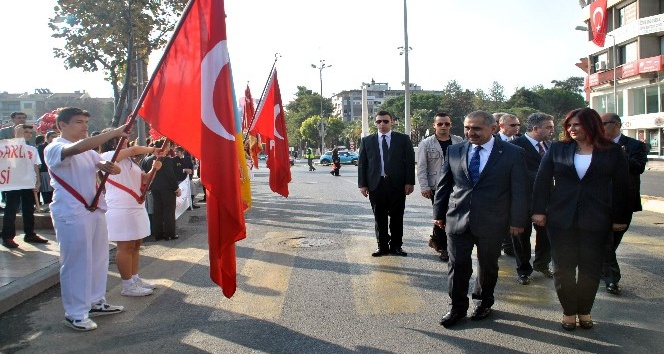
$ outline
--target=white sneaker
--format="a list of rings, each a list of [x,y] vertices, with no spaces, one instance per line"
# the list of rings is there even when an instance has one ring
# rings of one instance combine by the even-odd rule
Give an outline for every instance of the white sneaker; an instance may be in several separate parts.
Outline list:
[[[143,278],[138,278],[138,280],[133,284],[137,284],[139,287],[152,290],[157,288],[157,286],[142,279]]]
[[[80,331],[89,331],[97,329],[97,325],[95,322],[88,318],[81,320],[73,320],[75,319],[69,317],[65,317],[65,325],[75,330]]]
[[[89,317],[94,317],[99,316],[119,313],[124,310],[124,306],[119,306],[108,304],[104,298],[97,303],[92,305],[91,309],[89,312]]]
[[[136,297],[147,296],[152,294],[154,292],[150,289],[144,288],[139,286],[137,281],[127,288],[123,288],[121,292],[121,295],[125,296]]]

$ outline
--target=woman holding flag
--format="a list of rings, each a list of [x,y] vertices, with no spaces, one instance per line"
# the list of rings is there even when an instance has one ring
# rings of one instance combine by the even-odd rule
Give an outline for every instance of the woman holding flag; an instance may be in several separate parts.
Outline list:
[[[121,169],[120,173],[109,177],[107,181],[105,197],[108,207],[106,217],[109,241],[117,242],[116,262],[122,281],[122,287],[121,294],[125,296],[146,296],[152,294],[155,285],[147,282],[139,277],[139,251],[143,238],[150,235],[150,224],[142,195],[147,176],[142,170],[131,158],[132,156],[149,153],[158,154],[160,149],[154,147],[134,146],[126,148],[126,140],[118,154],[116,163]],[[119,140],[111,139],[101,146],[103,159],[111,160]],[[156,171],[161,168],[161,162],[155,159],[152,164],[152,170]],[[110,129],[106,128],[102,133]]]

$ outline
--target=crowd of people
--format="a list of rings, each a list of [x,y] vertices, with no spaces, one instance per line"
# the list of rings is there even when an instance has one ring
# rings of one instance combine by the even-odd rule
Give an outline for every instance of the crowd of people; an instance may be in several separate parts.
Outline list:
[[[593,328],[591,312],[600,281],[604,279],[608,293],[620,295],[620,272],[615,252],[630,223],[632,212],[641,210],[639,175],[644,172],[648,151],[644,143],[621,134],[621,119],[612,112],[600,116],[593,108],[571,110],[562,122],[563,131],[559,141],[551,141],[555,130],[554,117],[539,111],[527,117],[525,134],[519,134],[521,124],[517,116],[505,113],[470,112],[463,121],[464,138],[450,134],[452,119],[443,111],[434,115],[434,134],[419,143],[416,159],[410,137],[392,130],[395,121],[389,112],[381,111],[375,115],[376,133],[362,138],[358,168],[358,186],[361,194],[369,198],[374,216],[377,248],[371,255],[376,258],[387,255],[408,256],[402,247],[404,209],[406,196],[412,193],[417,177],[422,197],[432,200],[434,225],[429,244],[448,265],[448,291],[451,306],[439,322],[448,329],[468,315],[470,279],[473,272],[472,251],[477,246],[477,274],[472,293],[475,304],[470,320],[481,320],[491,316],[498,273],[498,259],[502,252],[515,258],[518,285],[529,285],[533,271],[552,279],[562,308],[561,327],[566,330]],[[535,229],[535,258],[531,264],[531,235]]]
[[[177,239],[175,224],[176,197],[181,195],[180,185],[187,182],[191,196],[191,208],[199,208],[193,202],[196,189],[192,178],[198,167],[196,160],[180,147],[164,146],[164,140],[156,140],[143,147],[128,141],[127,127],[109,128],[88,134],[89,113],[78,108],[68,107],[58,110],[55,130],[35,137],[32,125],[26,124],[26,115],[20,111],[11,114],[13,124],[0,132],[2,138],[24,138],[25,148],[34,150],[33,157],[35,188],[4,192],[5,202],[2,237],[3,245],[11,250],[21,246],[13,240],[16,234],[14,222],[20,203],[24,227],[24,241],[31,243],[48,243],[49,241],[34,232],[34,213],[39,207],[41,198],[46,206],[41,211],[50,211],[60,249],[60,285],[66,325],[78,331],[96,330],[97,325],[90,317],[122,312],[125,307],[109,304],[105,298],[109,262],[108,241],[115,242],[117,246],[115,260],[122,282],[121,296],[149,296],[157,286],[139,277],[140,260],[139,251],[143,240],[151,234],[155,241]],[[103,173],[109,174],[102,193],[97,197],[97,189]],[[118,146],[121,142],[115,162],[111,162]]]

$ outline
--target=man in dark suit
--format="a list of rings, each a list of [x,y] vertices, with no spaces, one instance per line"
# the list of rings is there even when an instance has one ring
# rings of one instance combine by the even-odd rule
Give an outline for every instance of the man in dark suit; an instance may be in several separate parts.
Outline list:
[[[541,159],[550,145],[548,142],[553,134],[554,130],[553,116],[540,112],[530,114],[526,121],[527,133],[509,142],[524,149],[524,155],[527,171],[528,201],[532,199],[532,189]],[[541,273],[547,277],[552,278],[553,274],[549,267],[551,260],[550,246],[545,227],[534,225],[536,233],[535,242],[535,258],[531,267],[530,261],[531,255],[531,245],[530,238],[533,231],[529,224],[522,233],[512,237],[513,246],[517,265],[517,281],[523,285],[528,285],[530,281],[530,276],[534,270]],[[532,213],[528,212],[526,223],[530,224]]]
[[[166,156],[159,159],[162,163],[162,167],[155,175],[149,189],[152,196],[153,206],[153,214],[151,220],[151,234],[156,241],[161,240],[170,240],[177,239],[176,230],[175,212],[176,206],[176,198],[182,194],[174,172],[173,161],[171,157]],[[159,157],[152,155],[144,158],[141,164],[142,169],[147,173],[151,168],[153,161]],[[161,148],[163,144],[163,140],[154,141],[155,148]],[[168,154],[168,151],[164,153]]]
[[[640,176],[645,170],[648,150],[645,143],[621,134],[621,119],[616,113],[606,113],[601,116],[604,127],[606,137],[616,143],[622,146],[628,161],[629,172],[628,179],[628,217],[627,228],[631,222],[632,213],[642,210],[640,190]],[[607,246],[607,252],[604,259],[602,273],[602,277],[606,285],[606,290],[610,293],[618,295],[622,292],[618,284],[621,277],[620,270],[616,256],[616,251],[627,229],[620,231],[612,231],[613,236]]]
[[[386,111],[379,111],[374,120],[379,132],[362,138],[359,152],[358,171],[358,186],[362,195],[369,198],[375,218],[375,230],[378,246],[371,256],[378,257],[390,253],[401,256],[408,256],[402,249],[403,227],[403,218],[406,196],[413,192],[415,183],[415,161],[413,145],[409,137],[404,134],[392,131],[394,120],[392,115]]]
[[[481,320],[491,315],[491,307],[494,303],[494,290],[498,277],[498,261],[501,251],[502,234],[500,230],[510,230],[511,235],[517,235],[523,232],[526,225],[528,209],[526,171],[522,148],[495,138],[492,133],[496,123],[492,115],[483,111],[476,111],[467,115],[464,121],[464,130],[467,141],[449,147],[435,195],[434,206],[434,223],[440,227],[445,227],[448,237],[448,250],[450,258],[448,265],[448,289],[452,307],[441,319],[440,324],[446,327],[454,326],[459,320],[467,315],[469,282],[472,272],[472,248],[477,244],[478,270],[472,297],[477,303],[470,319]]]

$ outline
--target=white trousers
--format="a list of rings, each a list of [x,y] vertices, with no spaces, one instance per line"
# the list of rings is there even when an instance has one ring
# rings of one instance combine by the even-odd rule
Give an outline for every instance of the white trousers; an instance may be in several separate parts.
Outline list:
[[[92,304],[104,298],[106,292],[107,276],[109,261],[108,237],[105,216],[103,211],[98,210],[80,217],[64,219],[53,217],[57,240],[60,245],[60,272],[61,294],[65,315],[77,320],[86,319]]]

